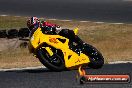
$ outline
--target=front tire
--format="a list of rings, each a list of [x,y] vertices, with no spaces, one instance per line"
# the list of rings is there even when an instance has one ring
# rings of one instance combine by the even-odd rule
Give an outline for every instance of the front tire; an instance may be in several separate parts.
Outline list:
[[[39,48],[37,51],[37,56],[41,63],[49,69],[53,71],[61,71],[65,69],[65,64],[63,58],[63,53],[59,50],[56,49],[52,47],[53,48],[51,48],[54,54],[51,56],[50,56],[46,50],[47,49]],[[56,51],[58,52],[55,52]]]

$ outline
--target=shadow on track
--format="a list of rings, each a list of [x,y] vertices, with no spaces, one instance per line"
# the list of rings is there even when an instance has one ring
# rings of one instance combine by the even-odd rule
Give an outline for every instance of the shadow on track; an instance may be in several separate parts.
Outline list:
[[[46,68],[40,68],[38,69],[31,69],[19,70],[6,71],[4,72],[10,72],[23,73],[37,73],[50,72],[54,72]]]
[[[21,70],[17,70],[5,71],[6,72],[10,72],[23,73],[42,73],[49,72],[47,73],[52,72],[56,72],[58,71],[53,71],[46,68],[40,68],[36,69],[29,69]],[[66,72],[71,71],[71,70],[63,70],[65,71],[60,71],[62,72]],[[76,70],[72,70],[73,71],[78,71]]]

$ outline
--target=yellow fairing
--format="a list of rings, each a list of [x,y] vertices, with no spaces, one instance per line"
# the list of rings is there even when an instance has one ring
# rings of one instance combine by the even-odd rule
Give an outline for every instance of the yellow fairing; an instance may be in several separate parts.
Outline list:
[[[86,55],[82,53],[78,54],[74,52],[70,49],[69,48],[68,44],[69,40],[69,39],[66,38],[59,35],[51,35],[43,34],[40,28],[38,28],[34,33],[30,40],[31,43],[34,48],[37,48],[40,44],[45,42],[46,43],[56,48],[57,49],[63,50],[62,51],[64,55],[65,67],[69,68],[77,66],[82,64],[86,64],[90,62],[89,57]],[[65,43],[60,42],[57,38],[66,39]],[[53,53],[49,48],[45,49],[48,51],[50,55],[53,55]]]
[[[83,64],[86,64],[90,62],[89,59],[85,54],[81,53],[80,56],[71,50],[66,51],[68,52],[64,52],[65,56],[64,54],[65,64],[65,66],[68,68],[76,66]],[[69,54],[70,55],[73,55],[69,58],[71,59],[68,59]]]

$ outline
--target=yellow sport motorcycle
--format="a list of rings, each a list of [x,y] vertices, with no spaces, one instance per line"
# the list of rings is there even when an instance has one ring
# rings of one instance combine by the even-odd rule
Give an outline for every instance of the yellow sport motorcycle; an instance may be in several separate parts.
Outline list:
[[[83,42],[77,35],[78,30],[77,28],[73,30],[66,29],[62,29],[59,34],[51,34],[54,32],[48,32],[43,30],[43,28],[39,28],[36,30],[31,32],[29,47],[30,52],[31,52],[39,59],[41,63],[49,69],[55,71],[61,71],[67,69],[75,69],[82,65],[87,66],[91,68],[97,69],[102,67],[104,63],[104,59],[101,53],[94,47],[88,44]],[[71,39],[71,37],[76,37],[77,39],[77,41],[73,41],[76,39]]]

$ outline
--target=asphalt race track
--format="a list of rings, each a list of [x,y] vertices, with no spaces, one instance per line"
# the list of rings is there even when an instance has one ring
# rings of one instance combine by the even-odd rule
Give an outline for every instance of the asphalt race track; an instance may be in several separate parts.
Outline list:
[[[30,70],[18,71],[14,71],[0,72],[0,88],[132,88],[132,82],[124,84],[118,83],[120,84],[91,84],[86,84],[80,85],[76,80],[77,70],[70,71],[56,72],[52,72],[46,69],[38,69],[34,70]],[[106,65],[101,69],[96,70],[92,69],[87,69],[87,74],[130,74],[131,78],[132,76],[132,64],[128,63],[126,64],[120,64]]]
[[[128,23],[132,23],[132,0],[9,0],[0,0],[0,14],[12,15],[29,16],[36,16],[49,18],[62,19],[66,19],[82,20],[99,21],[111,22]]]

